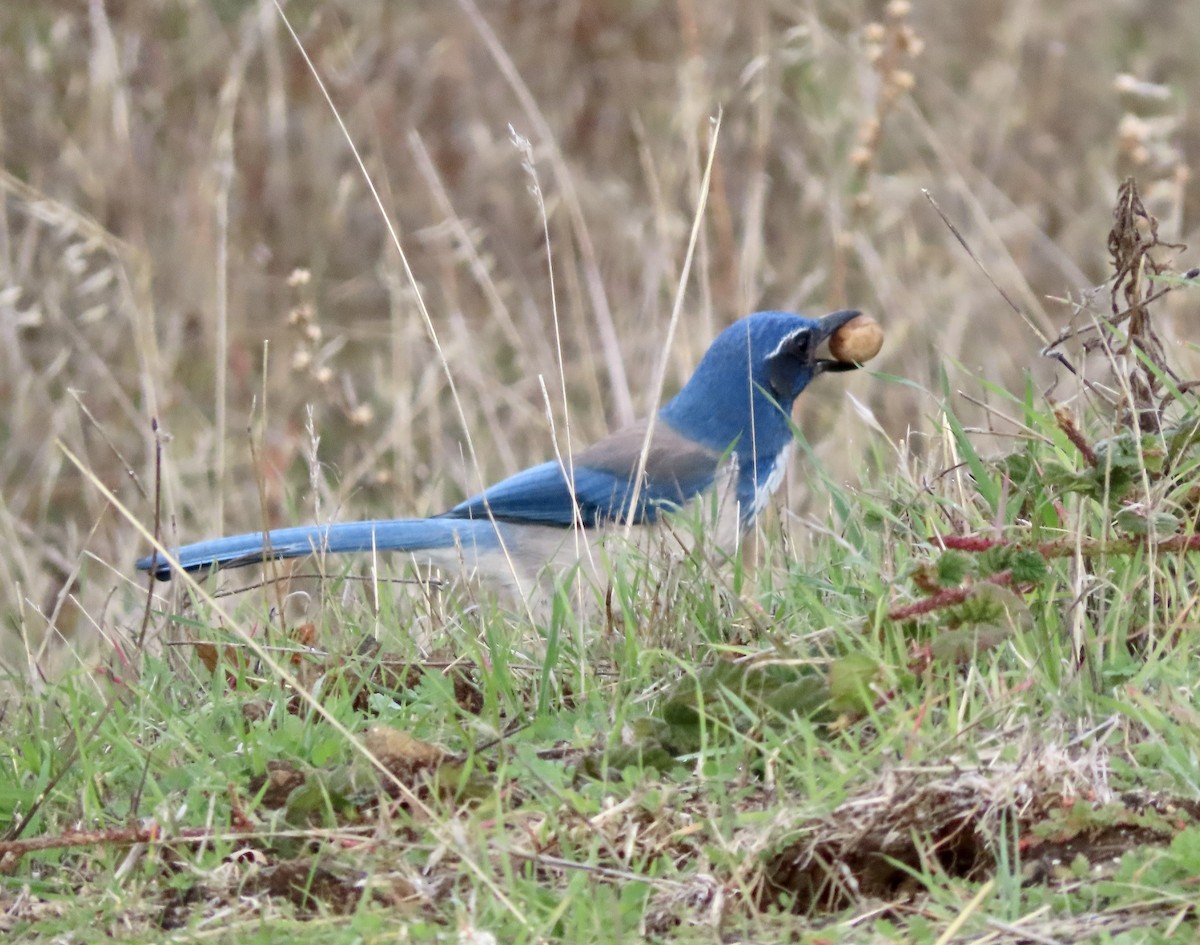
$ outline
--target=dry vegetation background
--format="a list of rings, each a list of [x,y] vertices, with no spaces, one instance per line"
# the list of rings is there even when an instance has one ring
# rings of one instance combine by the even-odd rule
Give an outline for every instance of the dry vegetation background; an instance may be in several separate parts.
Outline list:
[[[784,2],[393,2],[286,3],[287,14],[344,119],[398,232],[456,382],[487,481],[552,455],[543,377],[559,435],[565,421],[552,314],[557,303],[573,443],[582,443],[644,411],[678,283],[715,114],[723,108],[709,203],[667,379],[673,390],[719,328],[752,309],[864,307],[884,322],[889,339],[874,368],[909,384],[860,374],[806,396],[802,420],[832,474],[850,479],[869,457],[895,456],[844,394],[866,404],[893,445],[910,434],[913,459],[938,468],[919,435],[936,424],[942,369],[955,389],[989,400],[979,378],[1018,392],[1030,370],[1040,391],[1054,376],[1037,335],[1007,307],[924,199],[928,188],[996,279],[1049,336],[1074,315],[1070,304],[1107,278],[1105,241],[1118,181],[1133,171],[1165,238],[1192,242],[1199,192],[1184,161],[1200,135],[1192,100],[1200,78],[1200,5],[1179,0],[1024,2]],[[481,485],[464,452],[464,432],[397,251],[329,106],[271,2],[91,3],[4,4],[0,12],[0,397],[0,576],[6,660],[20,662],[17,629],[36,647],[52,619],[67,638],[128,627],[141,616],[132,562],[146,544],[56,445],[60,439],[148,526],[153,520],[154,416],[165,432],[164,533],[190,539],[296,520],[437,512]],[[1187,292],[1163,301],[1175,322],[1158,327],[1170,346],[1193,338]],[[509,128],[528,139],[550,241],[529,167]],[[802,472],[792,471],[789,502],[803,508]],[[960,399],[954,404],[983,426],[987,415]]]

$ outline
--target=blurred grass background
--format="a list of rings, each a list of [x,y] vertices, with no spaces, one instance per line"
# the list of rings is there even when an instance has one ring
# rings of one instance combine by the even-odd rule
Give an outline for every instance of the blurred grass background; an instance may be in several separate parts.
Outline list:
[[[331,110],[271,2],[8,3],[0,12],[0,333],[0,537],[4,659],[67,640],[136,624],[142,605],[131,562],[147,545],[61,453],[59,438],[148,526],[153,522],[154,416],[164,431],[164,536],[187,540],[301,520],[436,513],[481,485],[553,454],[542,377],[560,437],[566,401],[576,446],[649,410],[646,396],[666,332],[717,110],[723,110],[710,197],[667,381],[673,391],[720,328],[753,309],[865,308],[882,321],[889,339],[872,368],[909,384],[860,374],[806,393],[798,417],[828,471],[847,481],[902,439],[917,466],[937,417],[941,377],[985,405],[990,395],[971,374],[1011,391],[1056,380],[1037,332],[1012,313],[923,197],[928,188],[991,274],[1049,337],[1088,304],[1106,310],[1107,236],[1118,181],[1134,172],[1164,238],[1191,242],[1199,193],[1185,163],[1200,135],[1192,92],[1200,75],[1198,5],[1185,1],[1028,3],[699,2],[290,3],[285,8],[364,158],[403,244],[458,387],[482,469],[467,463],[462,426],[400,260]],[[1188,294],[1165,298],[1158,329],[1189,376]],[[802,467],[791,472],[786,501],[797,510],[811,501]],[[983,428],[994,423],[987,411],[959,397],[954,409]],[[567,391],[561,391],[551,312],[558,310]],[[847,393],[874,415],[878,428],[863,420]],[[528,139],[533,168],[512,138]]]

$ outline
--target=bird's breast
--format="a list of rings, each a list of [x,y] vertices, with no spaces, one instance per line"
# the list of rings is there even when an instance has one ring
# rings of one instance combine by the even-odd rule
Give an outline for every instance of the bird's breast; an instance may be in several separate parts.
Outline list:
[[[755,477],[753,498],[747,519],[747,524],[761,513],[781,484],[789,462],[793,446],[789,443],[780,450],[764,469],[761,465],[757,470],[751,470],[751,474]]]

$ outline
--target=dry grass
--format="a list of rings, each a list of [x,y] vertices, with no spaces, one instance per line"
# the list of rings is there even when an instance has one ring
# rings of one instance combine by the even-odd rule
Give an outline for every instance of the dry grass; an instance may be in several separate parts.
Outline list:
[[[712,115],[724,111],[710,203],[667,382],[677,384],[721,325],[759,306],[818,311],[848,303],[876,312],[889,332],[878,370],[905,378],[912,386],[859,377],[806,396],[801,416],[835,476],[853,476],[872,436],[844,393],[867,405],[891,440],[929,431],[939,373],[961,364],[1012,390],[1031,369],[1040,388],[1051,382],[1052,365],[1036,358],[1040,340],[1007,309],[922,197],[927,187],[958,225],[981,261],[1047,336],[1072,315],[1049,297],[1078,299],[1104,278],[1108,208],[1119,177],[1134,165],[1166,237],[1186,240],[1197,197],[1180,156],[1197,130],[1176,93],[1195,78],[1196,24],[1179,5],[1140,3],[1097,18],[1086,0],[1055,7],[920,3],[907,17],[902,6],[750,4],[731,19],[725,6],[681,1],[673,5],[444,5],[434,14],[382,3],[293,9],[289,15],[364,156],[399,233],[459,389],[485,480],[551,455],[541,376],[560,432],[568,403],[572,443],[583,442],[644,410],[697,197]],[[135,589],[124,583],[141,542],[64,461],[54,441],[61,437],[146,523],[151,521],[152,416],[164,430],[165,533],[191,537],[302,518],[434,512],[479,486],[444,379],[394,248],[335,121],[271,4],[91,7],[90,15],[42,7],[4,13],[4,204],[5,460],[0,471],[7,619],[36,648],[53,620],[66,638],[121,624]],[[540,211],[508,126],[528,138],[546,206],[557,296],[552,300]],[[549,324],[556,307],[563,337],[565,397]],[[807,500],[801,474],[789,490],[798,508]],[[1161,88],[1116,81],[1125,72]],[[245,432],[253,417],[257,464]]]
[[[823,469],[838,483],[882,470],[890,486],[872,526],[900,533],[867,568],[877,583],[838,588],[824,624],[805,644],[838,656],[847,601],[906,599],[927,498],[970,533],[982,508],[942,406],[943,390],[982,453],[1052,438],[1019,410],[1025,384],[1082,416],[1101,405],[1042,345],[1109,310],[1111,206],[1121,180],[1133,172],[1163,241],[1191,242],[1200,194],[1185,162],[1200,132],[1183,96],[1200,81],[1200,23],[1185,4],[1145,1],[1098,13],[1094,0],[1026,3],[671,3],[289,4],[286,14],[338,110],[335,116],[272,2],[6,7],[0,14],[0,333],[0,444],[0,663],[27,691],[73,667],[123,667],[142,629],[147,593],[131,569],[146,543],[67,457],[59,441],[148,528],[160,493],[165,542],[306,520],[435,513],[506,473],[584,443],[648,410],[720,110],[711,182],[679,325],[666,360],[668,392],[684,378],[719,328],[753,309],[865,308],[883,322],[888,340],[870,372],[823,383],[802,398],[797,417]],[[447,910],[469,852],[500,875],[517,863],[576,895],[577,871],[702,864],[679,880],[654,878],[643,930],[716,926],[748,904],[837,909],[863,896],[905,900],[905,872],[964,881],[997,869],[1007,832],[1080,799],[1107,801],[1109,772],[1155,743],[1157,694],[1129,709],[1129,757],[1114,749],[1122,727],[1096,727],[1086,694],[1077,717],[1054,701],[1053,673],[1083,656],[1083,606],[1135,609],[1177,577],[1165,555],[1111,605],[1046,605],[1037,614],[1063,633],[1011,644],[1037,681],[1051,725],[1029,718],[1011,666],[988,667],[911,707],[893,691],[877,705],[913,729],[863,740],[869,759],[816,749],[846,781],[780,815],[769,787],[749,786],[735,803],[771,811],[771,823],[725,829],[726,800],[692,784],[670,785],[650,817],[652,787],[578,821],[517,808],[475,851],[456,832],[458,811],[438,811],[433,868],[409,876],[386,838],[370,871],[396,880],[379,901]],[[355,639],[370,619],[401,625],[426,662],[505,655],[496,719],[524,699],[597,700],[581,727],[633,710],[600,697],[589,674],[622,662],[622,634],[608,625],[595,646],[447,609],[444,600],[404,588],[398,612],[346,581],[327,612]],[[643,652],[688,679],[692,649],[712,642],[670,590],[697,580],[684,564],[652,591]],[[827,540],[854,567],[856,548],[826,520],[830,489],[809,485],[802,459],[789,476],[782,517],[794,557]],[[1187,291],[1155,302],[1155,328],[1182,377],[1199,374]],[[783,610],[736,609],[718,649],[808,633]],[[274,875],[231,857],[200,885],[221,902],[273,890]],[[1110,382],[1111,351],[1082,352],[1074,335],[1066,347],[1091,381]],[[636,703],[660,702],[676,679],[644,668]],[[1144,641],[1096,618],[1100,645],[1136,650]],[[916,621],[884,673],[917,672],[906,645],[930,629]],[[829,862],[879,881],[877,887],[837,887]],[[892,758],[945,737],[946,751],[895,765]],[[377,190],[386,221],[340,128],[340,116]],[[358,874],[328,881],[327,903],[357,886]],[[1040,925],[1042,941],[1072,934],[1066,918]],[[272,862],[285,892],[297,886],[287,863]],[[759,578],[765,598],[780,591],[770,566]],[[1179,602],[1171,634],[1186,628],[1191,603]],[[923,192],[961,232],[968,255]],[[206,689],[193,660],[179,674]],[[1021,939],[992,916],[998,941]],[[1185,698],[1162,713],[1190,719]],[[336,675],[337,654],[312,672]],[[1134,921],[1111,913],[1113,934]]]

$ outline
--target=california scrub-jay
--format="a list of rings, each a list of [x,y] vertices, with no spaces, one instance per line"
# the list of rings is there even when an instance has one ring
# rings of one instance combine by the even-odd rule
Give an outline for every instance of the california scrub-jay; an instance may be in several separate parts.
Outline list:
[[[594,535],[606,525],[653,524],[663,512],[685,509],[693,501],[716,492],[728,511],[722,516],[735,541],[752,523],[781,482],[793,440],[791,409],[796,398],[818,374],[855,369],[855,363],[818,357],[817,347],[860,313],[841,310],[815,320],[774,310],[745,316],[719,334],[684,387],[657,412],[640,487],[634,485],[646,439],[646,420],[614,433],[562,462],[550,461],[519,472],[443,513],[429,518],[381,520],[294,527],[216,539],[183,546],[173,552],[183,571],[199,572],[317,554],[387,551],[410,552],[418,561],[444,568],[459,568],[508,583],[581,559],[574,525]],[[153,554],[137,561],[137,568],[168,580],[173,566]]]

